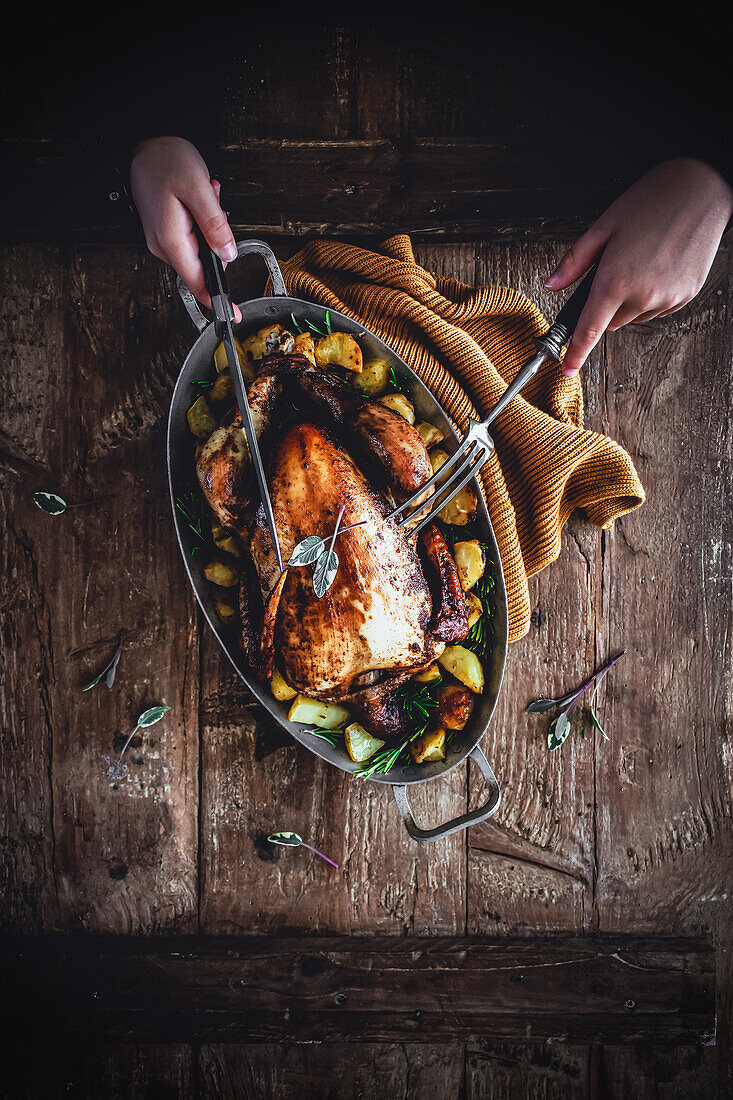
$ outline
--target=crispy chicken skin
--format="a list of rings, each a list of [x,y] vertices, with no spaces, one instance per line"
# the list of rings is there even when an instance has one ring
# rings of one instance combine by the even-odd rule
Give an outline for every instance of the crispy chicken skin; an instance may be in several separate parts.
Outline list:
[[[358,449],[359,455],[394,493],[398,499],[406,499],[419,489],[433,474],[427,451],[416,429],[403,418],[380,403],[356,391],[337,377],[313,365],[302,355],[272,355],[263,360],[263,372],[287,376],[321,408],[328,413],[335,425],[347,431],[350,443]]]
[[[467,631],[467,608],[454,562],[436,526],[429,526],[417,543],[391,520],[384,522],[391,506],[377,484],[401,500],[417,491],[433,474],[422,438],[406,420],[298,354],[275,353],[263,358],[261,370],[247,392],[269,469],[268,480],[283,559],[287,563],[296,545],[311,534],[330,539],[342,504],[341,529],[360,524],[338,536],[334,548],[340,562],[334,582],[319,600],[313,591],[313,567],[288,567],[281,573],[251,477],[249,457],[238,410],[229,414],[197,453],[197,472],[204,494],[222,525],[237,532],[247,550],[240,591],[242,646],[251,668],[262,679],[271,677],[275,661],[289,686],[312,697],[344,702],[376,736],[386,738],[404,730],[406,723],[395,698],[394,689],[439,657],[446,645],[463,638]],[[281,434],[266,429],[277,421],[278,401],[287,394],[298,398],[299,420],[286,422]]]
[[[345,506],[340,526],[363,523],[335,540],[340,565],[334,583],[320,600],[314,595],[310,568],[290,568],[280,599],[274,646],[285,678],[292,687],[316,697],[335,699],[348,695],[356,678],[371,670],[396,671],[410,670],[438,656],[445,645],[427,631],[432,613],[432,598],[419,558],[394,521],[382,522],[388,510],[384,499],[373,490],[348,453],[325,428],[306,421],[289,428],[274,454],[269,477],[271,498],[283,556],[286,561],[299,541],[314,533],[326,538],[333,532],[340,507]],[[262,510],[258,512],[250,548],[264,594],[272,589],[279,572]]]

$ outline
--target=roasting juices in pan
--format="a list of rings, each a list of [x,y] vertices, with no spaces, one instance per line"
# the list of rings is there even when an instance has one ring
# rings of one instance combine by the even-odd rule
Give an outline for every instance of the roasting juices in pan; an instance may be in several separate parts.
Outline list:
[[[212,538],[204,568],[218,618],[237,634],[249,668],[289,708],[288,717],[336,746],[344,746],[363,777],[389,770],[402,760],[443,761],[452,736],[468,723],[476,696],[484,690],[484,666],[491,648],[491,575],[487,573],[486,547],[471,529],[478,506],[475,491],[468,485],[418,533],[388,517],[396,505],[416,494],[448,458],[440,428],[429,422],[415,423],[415,410],[394,369],[381,359],[365,359],[357,337],[332,331],[328,312],[316,323],[264,326],[236,343],[258,441],[267,466],[269,490],[285,568],[281,573],[260,500],[222,346],[215,351],[211,377],[195,383],[202,391],[188,410],[188,425],[196,439],[194,472],[209,510],[205,518],[194,501],[178,501],[179,510],[197,515],[202,539]]]

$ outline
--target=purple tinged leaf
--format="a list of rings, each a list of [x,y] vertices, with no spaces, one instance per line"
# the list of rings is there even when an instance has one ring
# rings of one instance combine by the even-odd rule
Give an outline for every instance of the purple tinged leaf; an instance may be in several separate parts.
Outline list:
[[[534,701],[527,708],[527,713],[544,713],[557,707],[568,709],[577,701],[591,685],[598,686],[616,662],[623,656],[624,650],[593,674],[588,680],[575,690],[557,699],[541,698]]]
[[[99,674],[82,689],[85,692],[98,685],[104,680],[110,689],[113,685],[115,680],[117,667],[120,659],[123,644],[121,640],[112,659]]]

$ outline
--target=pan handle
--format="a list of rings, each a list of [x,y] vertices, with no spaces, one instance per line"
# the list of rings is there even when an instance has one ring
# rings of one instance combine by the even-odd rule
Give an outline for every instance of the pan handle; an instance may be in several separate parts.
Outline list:
[[[253,239],[237,243],[238,257],[252,253],[259,254],[264,258],[272,284],[274,296],[287,296],[287,290],[282,273],[274,254],[268,245],[261,240]],[[202,311],[198,302],[180,276],[176,280],[177,289],[185,307],[198,331],[202,332],[210,322]]]
[[[480,747],[476,746],[469,755],[481,772],[488,788],[488,797],[482,806],[431,829],[422,829],[416,825],[408,800],[406,785],[392,785],[393,794],[409,835],[418,842],[430,842],[442,839],[487,819],[497,810],[501,797],[499,785],[493,771]]]

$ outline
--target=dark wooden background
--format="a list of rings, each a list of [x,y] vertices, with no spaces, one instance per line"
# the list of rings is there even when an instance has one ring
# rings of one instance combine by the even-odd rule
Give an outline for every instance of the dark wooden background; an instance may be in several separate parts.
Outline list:
[[[256,707],[201,621],[187,584],[170,520],[164,461],[165,424],[172,384],[194,335],[168,272],[133,239],[102,171],[85,173],[74,203],[53,210],[53,193],[76,163],[39,104],[6,126],[3,149],[14,178],[29,184],[15,219],[4,209],[3,284],[3,414],[0,427],[2,637],[3,929],[10,937],[59,934],[62,940],[7,940],[11,990],[17,995],[27,958],[40,1025],[26,1019],[6,1060],[5,1096],[274,1097],[721,1097],[729,1095],[731,1002],[731,553],[733,514],[731,407],[731,255],[724,246],[697,301],[668,319],[628,327],[603,339],[584,370],[587,424],[629,448],[648,492],[647,504],[602,534],[578,515],[568,524],[558,562],[530,582],[534,611],[530,635],[512,647],[498,712],[483,745],[503,788],[502,806],[491,822],[429,847],[409,841],[386,789],[351,781],[282,736]],[[522,58],[510,55],[487,81],[455,64],[435,43],[409,53],[381,39],[335,30],[307,44],[321,59],[307,97],[289,62],[276,69],[255,50],[231,70],[223,119],[221,179],[238,236],[256,232],[289,256],[302,236],[346,236],[373,241],[400,228],[414,231],[418,262],[472,284],[501,283],[523,289],[550,314],[555,302],[541,284],[569,241],[611,199],[631,168],[621,153],[615,178],[554,181],[550,162],[528,176],[552,103],[539,104],[531,127],[516,105]],[[287,1020],[269,1042],[226,1042],[226,1031],[193,1026],[174,1042],[93,1032],[102,1015],[104,984],[73,1010],[90,1035],[65,1042],[64,1021],[46,1022],[47,997],[74,981],[77,953],[95,958],[97,937],[271,936],[279,933],[298,946],[319,935],[528,939],[552,934],[554,945],[521,972],[535,975],[580,935],[591,945],[622,937],[697,937],[714,943],[718,1029],[680,1039],[686,994],[673,975],[691,973],[689,945],[668,951],[670,1018],[661,1027],[592,1034],[581,1023],[588,1002],[612,979],[589,962],[544,1030],[533,1031],[530,1003],[525,1030],[501,1031],[502,1008],[486,989],[492,1024],[467,1037],[458,1001],[441,1005],[454,1035],[411,1037],[397,1028],[394,1041],[287,1043]],[[627,652],[598,695],[609,742],[594,734],[584,712],[560,752],[547,753],[545,717],[524,714],[530,699],[567,690],[620,648]],[[461,768],[414,794],[419,818],[436,822],[479,799],[476,777]],[[110,783],[107,767],[142,709],[163,701],[173,709],[133,743],[127,779]],[[264,839],[274,829],[295,829],[341,864],[337,872],[302,850],[272,849]],[[109,659],[121,633],[126,641],[114,690],[80,688]],[[51,518],[31,503],[36,487],[58,492],[77,507]],[[263,281],[254,263],[233,277],[240,296],[258,291]],[[158,939],[144,948],[154,972],[166,950]]]

